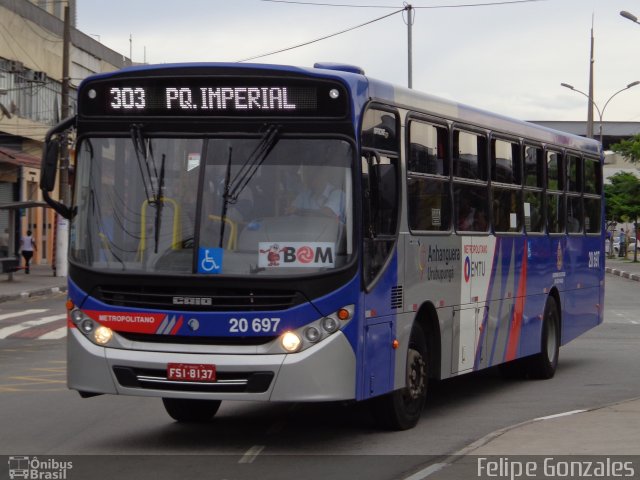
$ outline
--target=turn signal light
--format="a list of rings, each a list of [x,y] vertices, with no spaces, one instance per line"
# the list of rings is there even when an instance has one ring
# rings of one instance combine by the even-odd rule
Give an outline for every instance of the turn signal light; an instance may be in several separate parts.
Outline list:
[[[340,320],[345,321],[350,319],[350,313],[347,309],[343,308],[342,308],[337,311],[337,316]]]

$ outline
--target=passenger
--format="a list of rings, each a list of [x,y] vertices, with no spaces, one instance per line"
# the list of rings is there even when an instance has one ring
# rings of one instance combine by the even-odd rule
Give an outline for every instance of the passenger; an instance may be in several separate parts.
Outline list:
[[[297,195],[292,204],[287,210],[288,214],[299,213],[306,211],[314,211],[319,212],[327,216],[341,218],[343,214],[344,198],[344,193],[333,185],[329,179],[326,172],[321,171],[319,172],[305,172],[308,174],[305,179],[305,188]]]

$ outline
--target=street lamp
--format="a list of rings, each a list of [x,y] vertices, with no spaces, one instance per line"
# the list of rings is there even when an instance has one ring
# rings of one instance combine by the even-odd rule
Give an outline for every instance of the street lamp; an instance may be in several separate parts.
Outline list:
[[[625,11],[620,11],[620,15],[625,18],[635,23],[639,23],[637,17],[629,12]]]
[[[586,97],[590,101],[597,111],[599,116],[600,130],[600,143],[603,144],[603,116],[606,108],[609,103],[615,96],[624,91],[640,84],[640,81],[635,81],[630,83],[625,87],[619,90],[609,97],[609,99],[605,102],[604,106],[601,111],[595,102],[585,93],[577,89],[573,86],[569,84],[565,83],[561,83],[561,86],[581,94]]]

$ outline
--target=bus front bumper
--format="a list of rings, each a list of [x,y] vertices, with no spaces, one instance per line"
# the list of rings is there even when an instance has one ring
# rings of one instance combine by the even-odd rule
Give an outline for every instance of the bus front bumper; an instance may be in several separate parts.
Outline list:
[[[345,336],[340,332],[301,352],[293,354],[250,355],[156,352],[99,347],[92,343],[74,327],[68,330],[68,362],[67,373],[68,387],[84,394],[113,394],[143,396],[221,400],[290,401],[331,401],[355,399],[356,375],[355,354]],[[177,382],[166,379],[168,363],[199,364],[216,365],[216,382]]]

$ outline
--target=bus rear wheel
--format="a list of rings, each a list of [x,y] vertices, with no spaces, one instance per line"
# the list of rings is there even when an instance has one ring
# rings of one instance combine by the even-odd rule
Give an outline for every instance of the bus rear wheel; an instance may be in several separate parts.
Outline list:
[[[214,400],[183,399],[169,398],[162,398],[164,406],[168,414],[175,420],[179,422],[203,422],[211,420],[216,415],[222,401]]]
[[[406,430],[412,428],[418,423],[426,402],[428,375],[428,354],[427,345],[422,328],[416,323],[412,329],[407,353],[406,370],[406,384],[405,388],[400,389],[372,400],[372,411],[377,423],[385,429],[394,430]]]
[[[556,301],[553,297],[549,297],[545,306],[542,329],[541,342],[541,349],[540,353],[526,359],[525,369],[527,374],[530,378],[541,379],[551,379],[555,374],[558,364],[560,341],[560,318]]]

